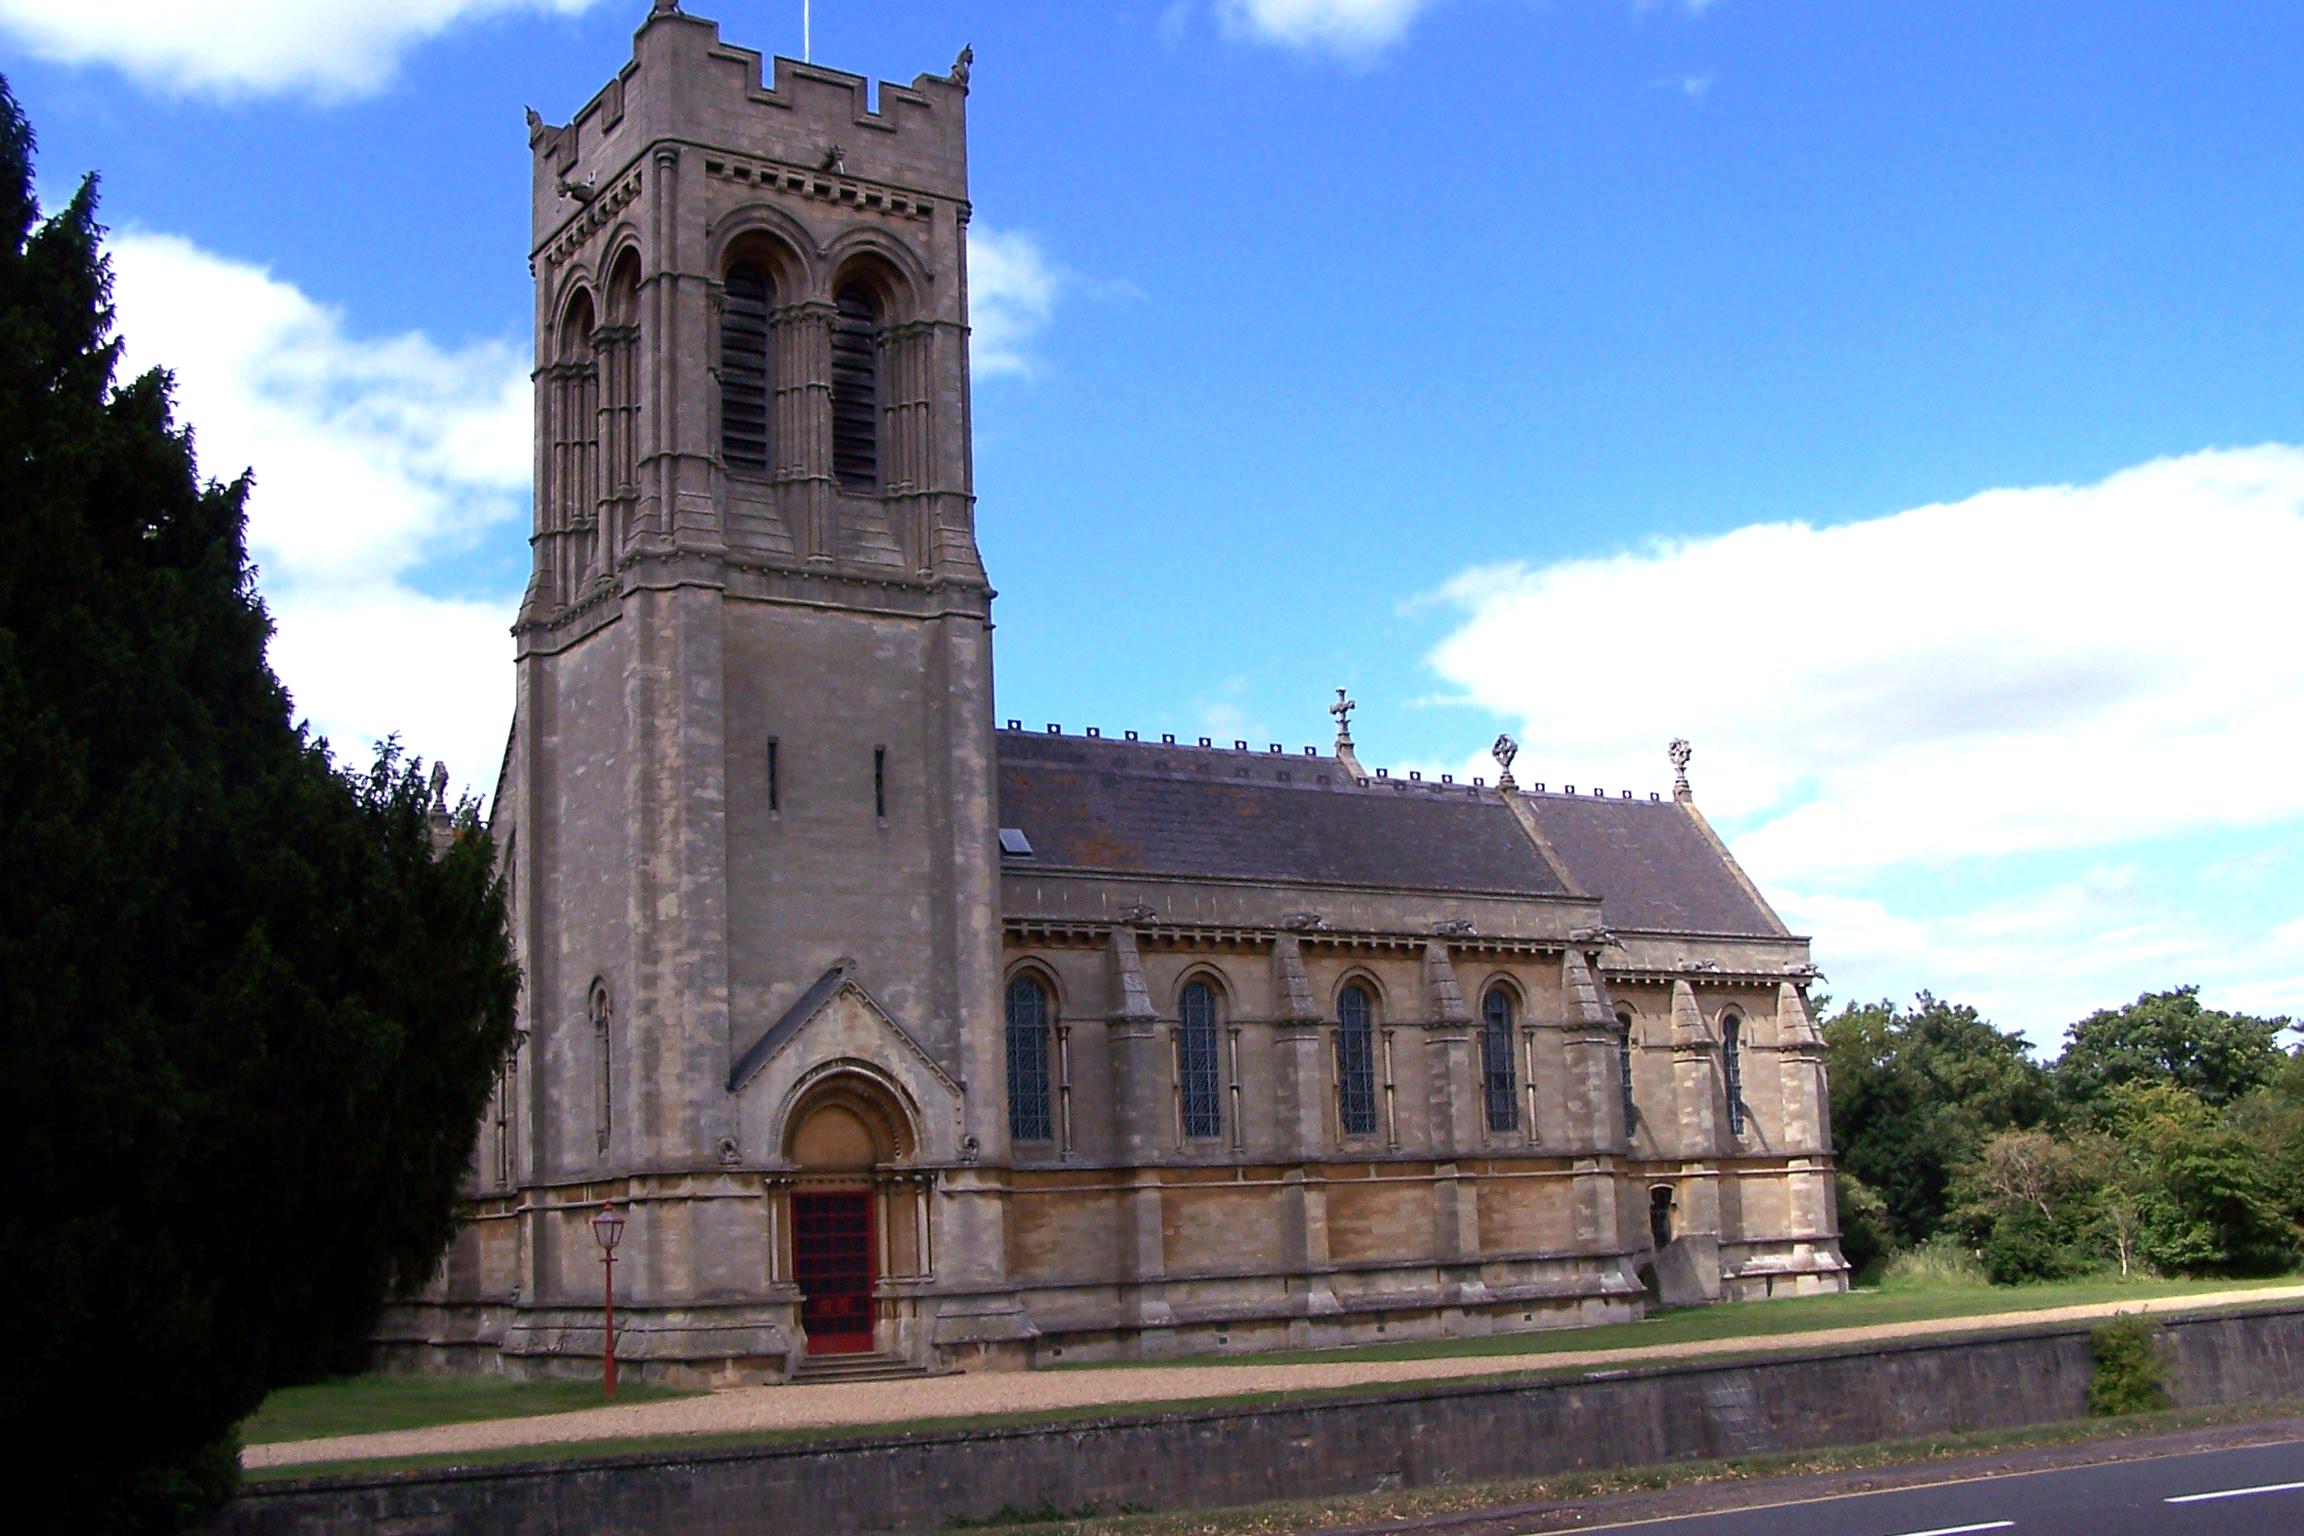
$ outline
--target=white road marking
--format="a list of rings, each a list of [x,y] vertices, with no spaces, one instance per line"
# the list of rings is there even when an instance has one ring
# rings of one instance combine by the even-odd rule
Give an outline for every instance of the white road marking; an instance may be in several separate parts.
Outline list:
[[[2012,1520],[1999,1520],[1994,1521],[1904,1533],[1899,1536],[1968,1536],[1968,1534],[2010,1528],[2016,1523]]]
[[[2292,1491],[2304,1489],[2304,1481],[2299,1481],[2199,1493],[2165,1498],[2164,1503],[2179,1505],[2262,1494]]]

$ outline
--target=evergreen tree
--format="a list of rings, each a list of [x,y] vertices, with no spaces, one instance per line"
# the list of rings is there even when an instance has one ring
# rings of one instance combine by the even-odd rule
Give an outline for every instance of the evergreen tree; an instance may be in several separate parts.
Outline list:
[[[270,1388],[355,1360],[386,1294],[425,1279],[443,1250],[490,1081],[509,1041],[515,991],[492,848],[469,805],[437,857],[419,765],[387,748],[369,773],[346,776],[291,720],[288,697],[264,664],[269,625],[244,548],[246,481],[203,483],[160,372],[114,386],[118,352],[92,178],[44,221],[32,195],[30,128],[0,79],[0,842],[0,1118],[10,1185],[0,1215],[14,1347],[0,1425],[16,1461],[72,1493],[71,1530],[178,1530],[218,1504],[234,1483],[234,1427]]]

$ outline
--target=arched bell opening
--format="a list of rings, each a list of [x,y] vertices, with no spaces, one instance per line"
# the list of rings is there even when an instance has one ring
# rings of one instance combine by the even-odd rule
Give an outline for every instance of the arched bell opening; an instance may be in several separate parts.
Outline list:
[[[781,1151],[788,1170],[768,1180],[777,1278],[799,1291],[801,1328],[809,1356],[895,1351],[900,1319],[897,1298],[934,1274],[929,1192],[935,1175],[912,1167],[918,1146],[914,1115],[899,1088],[860,1064],[826,1068],[796,1094],[784,1123]]]

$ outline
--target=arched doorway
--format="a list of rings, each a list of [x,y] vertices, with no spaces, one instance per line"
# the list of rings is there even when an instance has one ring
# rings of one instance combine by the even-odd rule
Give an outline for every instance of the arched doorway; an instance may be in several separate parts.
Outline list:
[[[888,1213],[892,1166],[911,1157],[913,1140],[910,1120],[888,1088],[862,1073],[840,1072],[828,1076],[803,1095],[789,1116],[786,1155],[797,1171],[790,1187],[791,1280],[801,1294],[801,1323],[809,1355],[862,1353],[876,1346],[876,1282],[893,1270]]]
[[[1659,1251],[1673,1241],[1674,1190],[1670,1185],[1658,1184],[1649,1190],[1649,1215],[1652,1243]]]

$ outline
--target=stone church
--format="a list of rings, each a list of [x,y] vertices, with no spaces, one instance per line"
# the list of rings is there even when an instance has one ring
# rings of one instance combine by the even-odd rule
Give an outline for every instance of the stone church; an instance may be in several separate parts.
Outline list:
[[[1649,1304],[1840,1289],[1821,1045],[1804,996],[1810,961],[1698,812],[1682,769],[1670,798],[1515,783],[1506,740],[1495,785],[1392,776],[1357,760],[1341,695],[1333,750],[1031,728],[995,719],[991,609],[971,487],[966,60],[900,87],[745,50],[659,0],[625,67],[563,127],[531,115],[537,359],[534,573],[517,618],[517,709],[492,813],[525,984],[520,1031],[484,1123],[462,1233],[433,1285],[386,1316],[386,1357],[534,1372],[597,1367],[603,1270],[589,1219],[611,1200],[629,1217],[616,1264],[619,1356],[649,1376],[692,1381],[1102,1359],[1484,1333],[1631,1318]]]

